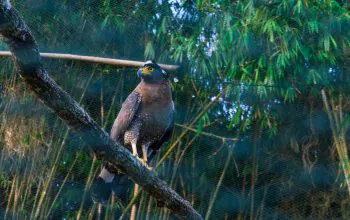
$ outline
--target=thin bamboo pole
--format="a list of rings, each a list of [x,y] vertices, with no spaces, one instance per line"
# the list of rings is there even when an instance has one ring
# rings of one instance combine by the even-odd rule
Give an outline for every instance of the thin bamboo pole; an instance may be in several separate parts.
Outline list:
[[[78,154],[76,154],[76,156],[66,175],[63,181],[62,182],[60,187],[54,198],[51,203],[51,205],[46,214],[46,219],[49,219],[51,212],[52,211],[57,200],[64,187],[67,182],[68,179],[71,174],[76,162],[78,158]]]
[[[230,149],[228,155],[222,172],[219,180],[216,187],[211,199],[210,198],[209,206],[207,210],[206,217],[205,215],[205,220],[211,219],[210,218],[213,206],[215,202],[220,188],[222,184],[223,179],[225,175],[233,154],[233,150]]]
[[[53,59],[62,59],[78,61],[83,61],[111,65],[127,67],[139,67],[141,66],[145,63],[141,61],[119,59],[91,56],[87,56],[71,54],[51,53],[40,53],[41,57]],[[177,65],[159,64],[164,70],[171,71],[176,71],[181,66]],[[11,56],[11,53],[8,51],[0,51],[0,57],[4,57]]]
[[[344,174],[345,182],[349,194],[350,196],[350,165],[345,135],[347,129],[344,127],[348,126],[344,124],[343,118],[342,105],[341,101],[343,100],[339,97],[338,110],[336,105],[334,104],[334,100],[330,96],[331,101],[329,102],[324,88],[321,92],[322,98],[329,120],[331,128],[333,134],[334,144],[338,153],[340,166]]]
[[[133,204],[132,207],[130,217],[129,219],[132,220],[136,220],[137,208],[136,204]],[[135,184],[134,189],[134,191],[133,196],[136,197],[137,197],[140,191],[139,189],[139,185]]]

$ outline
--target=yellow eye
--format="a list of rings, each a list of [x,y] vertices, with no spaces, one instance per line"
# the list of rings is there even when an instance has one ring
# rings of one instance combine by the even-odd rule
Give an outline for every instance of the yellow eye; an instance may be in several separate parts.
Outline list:
[[[150,67],[146,68],[148,69],[148,71],[152,72],[153,71],[153,67],[148,66]]]
[[[152,74],[153,70],[153,67],[149,66],[147,66],[143,68],[142,72],[144,75],[148,75]]]

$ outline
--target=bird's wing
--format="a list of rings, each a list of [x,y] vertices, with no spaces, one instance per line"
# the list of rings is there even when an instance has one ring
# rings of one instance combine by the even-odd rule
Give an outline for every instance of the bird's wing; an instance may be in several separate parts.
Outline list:
[[[114,140],[118,140],[123,133],[127,130],[140,106],[141,101],[141,97],[139,93],[134,91],[127,97],[127,98],[122,105],[122,106],[115,121],[114,122],[111,132],[111,138]]]
[[[173,107],[173,109],[170,118],[170,123],[168,127],[161,138],[157,141],[155,142],[151,145],[149,147],[152,151],[148,159],[150,160],[154,157],[156,153],[163,144],[163,143],[167,142],[170,138],[174,129],[174,117],[175,111]]]

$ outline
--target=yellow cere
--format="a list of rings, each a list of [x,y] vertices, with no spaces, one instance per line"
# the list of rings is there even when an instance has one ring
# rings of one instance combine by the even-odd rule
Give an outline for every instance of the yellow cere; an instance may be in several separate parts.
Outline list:
[[[143,74],[146,75],[150,75],[152,73],[153,69],[152,67],[148,66],[146,68],[145,66],[142,70]]]

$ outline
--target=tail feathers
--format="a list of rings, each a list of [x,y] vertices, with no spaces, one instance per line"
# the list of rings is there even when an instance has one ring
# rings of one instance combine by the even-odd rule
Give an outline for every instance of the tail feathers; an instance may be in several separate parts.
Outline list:
[[[116,199],[122,202],[122,204],[126,205],[129,201],[130,194],[133,183],[128,177],[127,175],[116,175],[112,183],[112,190],[114,193],[116,197]]]
[[[97,203],[106,204],[108,201],[111,195],[112,191],[113,191],[116,197],[116,199],[124,205],[127,205],[132,185],[132,181],[125,175],[119,174],[121,175],[116,175],[111,183],[106,183],[101,177],[97,177],[92,186],[91,195],[93,201]]]
[[[112,189],[112,183],[106,183],[103,178],[99,177],[97,177],[92,186],[91,193],[92,200],[96,203],[100,203],[105,204],[107,203],[110,197]]]

